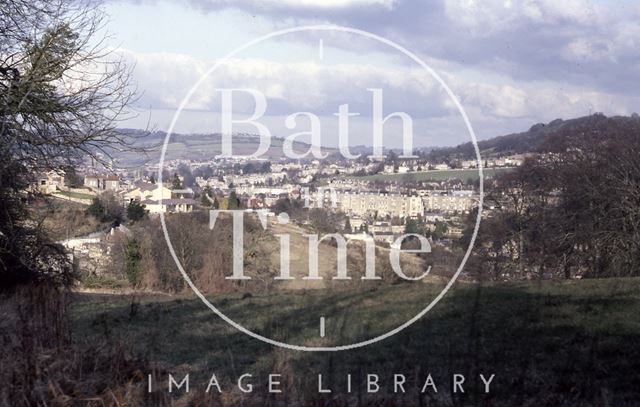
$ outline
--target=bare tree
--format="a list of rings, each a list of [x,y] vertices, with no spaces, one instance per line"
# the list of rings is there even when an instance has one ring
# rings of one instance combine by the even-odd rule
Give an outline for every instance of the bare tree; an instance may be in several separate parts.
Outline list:
[[[103,15],[95,5],[69,0],[0,0],[0,202],[0,277],[7,282],[4,286],[40,278],[46,275],[68,276],[69,266],[59,248],[49,243],[37,224],[28,219],[25,202],[33,194],[26,189],[36,172],[61,169],[69,165],[73,166],[90,157],[102,162],[107,161],[115,150],[133,148],[134,140],[115,131],[118,121],[128,116],[127,107],[133,100],[135,93],[130,86],[130,70],[106,45],[106,37],[100,35],[103,28]]]
[[[640,267],[640,150],[640,120],[636,117],[606,117],[601,114],[582,119],[551,134],[538,155],[513,172],[500,176],[489,189],[487,201],[493,201],[497,208],[483,224],[479,237],[478,253],[485,268],[493,268],[493,277],[506,276],[519,278],[549,275],[568,278],[575,276],[593,277],[636,276]]]

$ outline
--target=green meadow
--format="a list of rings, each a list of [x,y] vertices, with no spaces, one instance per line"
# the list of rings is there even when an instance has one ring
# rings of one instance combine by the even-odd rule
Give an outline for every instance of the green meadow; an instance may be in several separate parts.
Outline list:
[[[379,174],[354,178],[361,180],[375,181],[396,182],[438,181],[457,178],[463,181],[472,180],[476,180],[480,177],[477,169],[457,169],[455,170],[436,170],[417,172],[402,174]],[[511,170],[511,168],[485,168],[483,172],[484,178],[489,178],[503,172]]]
[[[340,405],[376,400],[396,405],[598,405],[637,405],[640,400],[640,355],[640,278],[618,279],[499,283],[457,283],[431,311],[412,325],[394,336],[363,348],[336,352],[307,352],[287,350],[263,343],[238,331],[220,319],[198,299],[188,297],[75,294],[71,309],[75,340],[81,342],[116,341],[127,344],[128,351],[141,355],[155,364],[161,382],[163,373],[190,374],[193,388],[205,388],[211,374],[215,373],[223,389],[248,402],[269,398],[276,404],[325,404],[331,401]],[[372,290],[296,291],[250,296],[235,294],[212,296],[211,302],[236,321],[269,337],[307,346],[331,346],[366,339],[394,327],[414,315],[442,287],[420,283],[393,285]],[[277,395],[266,395],[266,378],[269,373],[282,374],[285,391]],[[240,374],[251,372],[256,390],[251,394],[239,394],[235,382]],[[451,394],[451,376],[456,373],[465,375],[465,394]],[[366,393],[366,374],[379,374],[381,388],[377,394]],[[393,374],[404,374],[407,379],[405,393],[393,393]],[[427,374],[432,375],[439,392],[420,392]],[[486,394],[478,374],[495,375],[490,394]],[[323,374],[324,386],[334,389],[332,394],[318,394],[317,373]],[[326,317],[326,337],[319,336],[317,315]],[[349,373],[353,378],[352,392],[347,394],[345,380]]]

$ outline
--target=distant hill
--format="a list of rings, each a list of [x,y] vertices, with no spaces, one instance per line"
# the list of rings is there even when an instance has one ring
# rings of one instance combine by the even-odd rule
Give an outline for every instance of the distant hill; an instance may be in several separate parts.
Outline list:
[[[173,133],[167,146],[165,160],[181,159],[210,160],[221,153],[221,134],[181,134]],[[120,133],[130,140],[133,145],[149,151],[145,153],[126,151],[111,151],[120,166],[136,166],[158,162],[167,133],[162,131],[148,132],[132,129],[119,129]],[[259,145],[258,135],[246,134],[233,135],[233,153],[240,155],[248,155],[254,153]],[[272,137],[269,150],[261,158],[269,160],[275,160],[284,157],[283,146],[284,139]],[[293,151],[300,153],[307,151],[310,145],[302,142],[294,142]],[[338,150],[323,146],[322,151],[331,154]]]
[[[554,139],[595,129],[619,128],[640,120],[639,115],[607,117],[600,113],[568,120],[556,119],[546,124],[542,123],[535,124],[527,131],[500,136],[477,142],[483,158],[490,158],[494,156],[535,152],[554,145]],[[221,134],[173,134],[167,147],[165,160],[181,159],[210,160],[221,153]],[[116,159],[119,166],[131,167],[158,162],[166,133],[161,131],[152,132],[130,129],[121,129],[121,133],[132,140],[133,144],[148,149],[147,153],[124,151],[111,152]],[[456,160],[475,159],[475,153],[472,143],[468,142],[454,147],[438,147],[417,149],[423,153],[427,153],[430,160],[438,162]],[[234,154],[247,155],[256,151],[259,141],[257,135],[244,134],[234,136],[233,141]],[[277,160],[283,157],[283,139],[272,137],[269,151],[262,158],[270,160]],[[373,148],[366,146],[354,146],[350,148],[352,153],[370,154]],[[309,144],[297,141],[294,145],[294,151],[303,152],[308,150]],[[338,153],[337,149],[323,146],[322,150],[330,155]]]
[[[640,121],[640,117],[636,114],[630,116],[616,116],[608,118],[600,112],[592,115],[567,120],[557,119],[546,124],[542,123],[535,124],[527,131],[500,136],[478,142],[478,146],[483,157],[491,157],[497,155],[505,155],[539,151],[552,143],[554,137],[584,131],[598,125],[603,125],[613,127],[623,125],[629,121]],[[471,141],[454,147],[433,149],[429,157],[435,161],[443,161],[453,159],[475,159],[475,152]]]

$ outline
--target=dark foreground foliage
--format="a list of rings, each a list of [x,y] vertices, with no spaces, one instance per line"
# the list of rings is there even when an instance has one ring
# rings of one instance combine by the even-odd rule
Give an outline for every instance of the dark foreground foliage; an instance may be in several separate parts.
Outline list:
[[[143,372],[152,372],[147,362],[134,355],[129,344],[104,338],[88,341],[83,338],[71,337],[67,312],[68,293],[47,285],[31,285],[17,288],[13,294],[5,294],[0,299],[0,384],[0,406],[107,406],[168,404],[168,398],[160,393],[149,393],[145,391]]]
[[[486,186],[485,203],[496,208],[487,213],[482,223],[476,246],[475,266],[482,277],[496,279],[548,278],[553,277],[571,278],[577,276],[593,278],[638,276],[640,269],[640,117],[606,117],[602,115],[594,115],[576,121],[570,126],[563,126],[548,132],[538,153],[526,160],[522,166],[496,178]],[[476,214],[472,214],[463,244],[467,246]]]

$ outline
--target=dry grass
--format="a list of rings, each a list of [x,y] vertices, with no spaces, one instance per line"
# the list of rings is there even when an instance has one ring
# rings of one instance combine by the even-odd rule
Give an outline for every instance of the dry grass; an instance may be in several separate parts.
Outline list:
[[[0,359],[2,368],[0,372],[0,406],[67,406],[76,405],[99,406],[127,406],[144,405],[150,400],[169,403],[164,393],[146,393],[143,371],[151,370],[146,362],[134,356],[125,344],[107,340],[94,340],[84,343],[72,341],[67,320],[67,297],[65,292],[45,285],[20,288],[11,294],[5,294],[0,300]]]
[[[54,241],[58,241],[74,237],[83,236],[104,229],[109,225],[100,222],[96,219],[86,213],[86,207],[82,205],[70,202],[65,202],[57,200],[51,200],[47,202],[42,201],[31,206],[33,213],[33,217],[37,222],[41,222],[49,237]]]

